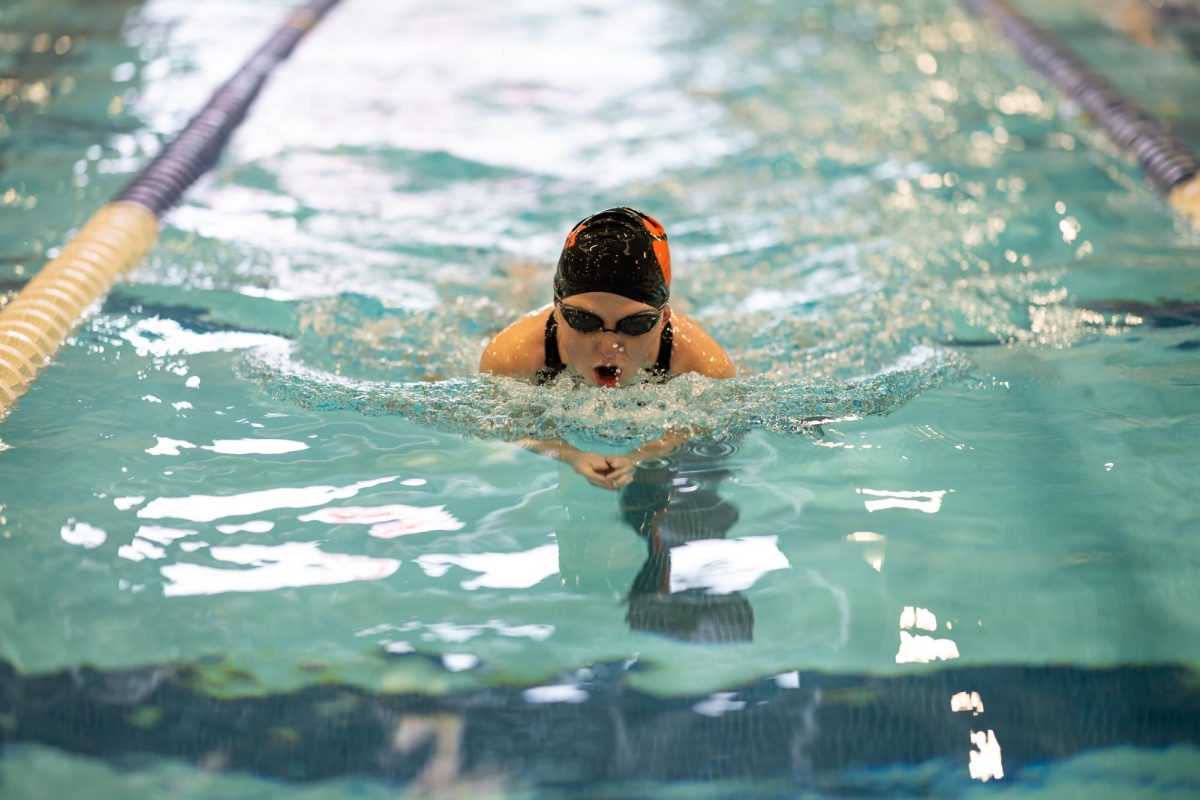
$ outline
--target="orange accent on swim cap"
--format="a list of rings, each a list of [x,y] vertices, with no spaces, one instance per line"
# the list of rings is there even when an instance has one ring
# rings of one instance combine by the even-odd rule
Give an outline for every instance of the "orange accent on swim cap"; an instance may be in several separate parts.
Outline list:
[[[665,282],[669,287],[671,282],[671,269],[669,248],[667,241],[665,239],[654,241],[652,246],[656,257],[662,270]]]
[[[654,218],[639,211],[643,224],[650,233],[653,239],[652,247],[664,277],[665,282],[669,286],[671,282],[671,270],[670,255],[665,228]]]
[[[564,245],[564,250],[569,249],[575,246],[578,234],[582,232],[586,226],[586,224],[580,224],[568,234],[568,236]]]
[[[654,218],[642,212],[638,212],[642,219],[644,225],[653,237],[666,237],[665,228]]]

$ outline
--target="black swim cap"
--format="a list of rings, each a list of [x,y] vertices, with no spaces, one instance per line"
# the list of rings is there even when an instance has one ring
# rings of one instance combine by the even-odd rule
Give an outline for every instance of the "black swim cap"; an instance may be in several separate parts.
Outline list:
[[[629,207],[609,209],[590,216],[578,223],[568,236],[558,263],[554,283],[554,296],[556,301],[578,294],[589,292],[608,292],[659,308],[669,299],[670,259],[665,229],[653,218]]]

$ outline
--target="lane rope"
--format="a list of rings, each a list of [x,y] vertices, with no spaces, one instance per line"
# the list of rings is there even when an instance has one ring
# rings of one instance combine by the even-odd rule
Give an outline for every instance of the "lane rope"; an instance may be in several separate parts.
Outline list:
[[[1188,145],[1170,132],[1167,126],[1119,90],[1103,76],[1088,66],[1050,34],[1026,18],[1006,0],[959,0],[964,7],[990,22],[1015,46],[1029,64],[1078,103],[1122,150],[1135,156],[1149,180],[1174,209],[1200,228],[1200,160]]]
[[[157,240],[160,219],[195,181],[216,162],[236,127],[240,124],[274,68],[291,54],[299,42],[339,0],[313,0],[289,13],[286,20],[211,97],[181,132],[110,201],[89,218],[72,240],[29,281],[16,296],[0,308],[0,421],[5,419],[72,330],[89,312],[94,311],[116,280],[141,262]]]

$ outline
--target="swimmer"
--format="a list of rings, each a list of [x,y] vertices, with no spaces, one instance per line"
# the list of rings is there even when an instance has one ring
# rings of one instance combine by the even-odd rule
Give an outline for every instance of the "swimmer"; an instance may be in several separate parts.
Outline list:
[[[718,379],[734,377],[735,369],[727,354],[696,322],[669,307],[671,268],[666,232],[654,218],[629,208],[614,208],[594,214],[580,222],[568,235],[554,276],[554,302],[519,319],[495,336],[487,346],[480,361],[481,372],[547,383],[567,371],[594,386],[616,388],[632,383],[638,375],[658,382],[690,371]]]
[[[547,383],[566,372],[593,386],[616,389],[643,379],[659,382],[690,372],[718,379],[732,378],[736,371],[726,352],[695,321],[671,309],[669,302],[671,267],[666,232],[658,221],[642,212],[622,207],[599,212],[578,223],[568,235],[554,277],[554,303],[530,313],[505,328],[488,343],[480,362],[480,372]],[[595,486],[614,490],[629,483],[641,458],[666,454],[681,442],[679,437],[666,437],[625,455],[606,455],[580,450],[560,440],[523,440],[522,446],[561,459]]]

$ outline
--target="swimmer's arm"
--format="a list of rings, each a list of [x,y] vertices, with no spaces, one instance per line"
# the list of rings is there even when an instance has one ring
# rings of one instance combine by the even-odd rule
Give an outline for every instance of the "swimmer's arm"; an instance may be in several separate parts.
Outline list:
[[[534,377],[545,362],[544,337],[548,308],[543,308],[525,315],[497,334],[487,345],[481,357],[479,372],[511,377],[528,378]]]
[[[674,349],[672,353],[672,372],[679,373],[695,372],[711,378],[724,379],[735,377],[736,371],[732,361],[724,350],[699,324],[682,314],[672,315],[672,324],[674,332]]]
[[[627,455],[637,460],[665,457],[685,444],[692,437],[682,432],[669,432],[658,438],[645,443],[633,450]]]
[[[606,476],[612,488],[618,488],[632,481],[634,472],[643,460],[664,457],[683,446],[691,437],[681,432],[670,432],[661,437],[645,443],[626,454],[608,456],[607,459],[613,470]]]
[[[689,436],[681,432],[672,432],[644,444],[626,454],[603,455],[598,453],[581,450],[560,439],[539,440],[527,438],[518,441],[517,445],[534,452],[554,458],[568,465],[592,484],[600,488],[614,490],[619,489],[631,482],[635,471],[643,459],[664,457],[688,442]]]
[[[579,449],[560,439],[539,440],[530,438],[518,440],[518,445],[533,452],[554,458],[568,465],[588,481],[599,488],[614,489],[629,482],[632,476],[626,477],[620,465],[613,463],[613,457]],[[621,482],[617,482],[617,477],[621,477]]]

